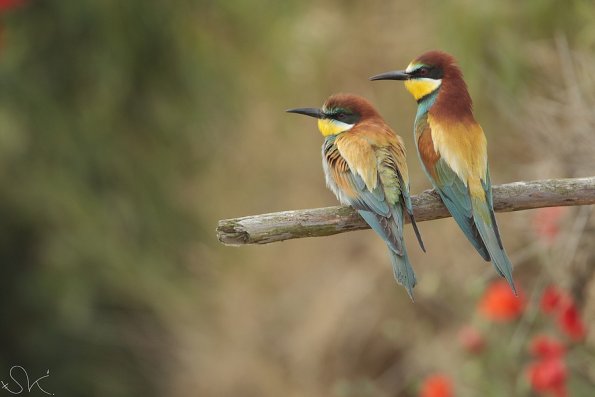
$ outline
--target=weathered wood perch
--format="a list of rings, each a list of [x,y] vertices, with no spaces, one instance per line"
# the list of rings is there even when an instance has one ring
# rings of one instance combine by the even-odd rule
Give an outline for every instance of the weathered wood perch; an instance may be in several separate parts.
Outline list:
[[[223,244],[234,246],[252,244],[264,244],[296,238],[326,236],[351,231],[370,228],[350,206],[336,206],[334,207],[288,211],[243,217],[232,219],[220,220],[217,229],[218,238]],[[554,179],[504,184],[493,187],[494,205],[496,212],[507,212],[554,206],[571,206],[595,204],[595,177],[568,179]],[[412,197],[414,213],[417,222],[439,219],[450,216],[437,194],[432,189]]]

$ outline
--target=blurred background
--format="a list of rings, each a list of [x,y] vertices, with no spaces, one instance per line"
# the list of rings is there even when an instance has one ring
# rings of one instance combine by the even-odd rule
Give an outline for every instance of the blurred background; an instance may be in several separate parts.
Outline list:
[[[535,310],[526,310],[516,322],[493,325],[476,310],[479,300],[496,273],[482,260],[450,219],[419,224],[429,252],[421,253],[408,226],[405,233],[418,277],[415,305],[394,281],[383,243],[371,231],[237,248],[221,246],[214,234],[218,219],[285,210],[336,205],[335,197],[325,188],[320,157],[322,139],[312,120],[283,113],[289,107],[320,106],[331,93],[350,92],[368,97],[406,142],[413,194],[429,188],[415,154],[412,130],[416,104],[399,82],[368,82],[372,74],[402,68],[423,51],[440,48],[457,56],[475,102],[476,115],[488,136],[492,183],[595,175],[595,4],[588,0],[408,1],[190,1],[1,1],[0,6],[0,309],[0,380],[8,381],[10,367],[22,364],[33,380],[51,370],[42,387],[55,395],[119,396],[416,396],[426,375],[439,372],[452,380],[456,396],[532,396],[524,368],[529,361],[525,343],[539,326]],[[497,215],[504,243],[515,266],[515,277],[529,304],[538,300],[544,286],[553,283],[570,294],[587,326],[595,320],[595,217],[590,206],[553,211],[536,210]],[[570,395],[585,396],[595,389],[595,331],[587,329],[580,342],[568,342],[568,388]],[[470,356],[457,342],[460,328],[469,325],[492,334],[490,354]]]

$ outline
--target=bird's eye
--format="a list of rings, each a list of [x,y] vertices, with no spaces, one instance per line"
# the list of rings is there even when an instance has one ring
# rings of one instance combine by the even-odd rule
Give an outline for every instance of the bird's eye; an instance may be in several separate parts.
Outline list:
[[[421,76],[425,76],[428,75],[429,72],[429,68],[425,67],[423,67],[418,70],[418,74]]]
[[[337,117],[340,120],[344,120],[346,118],[346,114],[344,113],[339,113],[338,112]]]

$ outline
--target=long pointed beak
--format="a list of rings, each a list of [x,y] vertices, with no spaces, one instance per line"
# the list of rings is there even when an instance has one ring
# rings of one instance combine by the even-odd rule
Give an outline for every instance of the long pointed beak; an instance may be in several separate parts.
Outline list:
[[[408,80],[411,78],[410,74],[403,70],[404,71],[393,71],[380,74],[371,77],[368,79],[372,81],[377,80]]]
[[[324,115],[321,109],[315,108],[296,108],[292,109],[289,109],[285,112],[301,114],[320,119],[324,117]]]

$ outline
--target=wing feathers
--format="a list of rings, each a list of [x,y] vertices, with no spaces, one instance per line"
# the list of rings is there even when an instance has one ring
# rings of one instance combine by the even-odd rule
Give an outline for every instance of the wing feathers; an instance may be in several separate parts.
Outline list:
[[[442,125],[429,115],[426,121],[419,122],[416,126],[416,135],[418,139],[418,152],[432,183],[439,193],[445,205],[468,239],[486,261],[492,261],[499,274],[506,278],[512,289],[516,292],[512,277],[512,267],[503,247],[493,209],[493,201],[487,161],[487,147],[485,137],[480,126],[474,122],[451,122],[447,125]],[[429,158],[428,151],[429,141],[433,146],[438,157]]]
[[[335,141],[339,153],[346,161],[349,167],[355,174],[359,175],[365,184],[369,191],[373,191],[377,187],[378,176],[376,158],[372,146],[364,139],[354,134],[342,134]]]
[[[445,124],[438,122],[432,115],[428,115],[428,124],[430,128],[431,136],[435,151],[448,165],[460,179],[466,183],[469,178],[485,179],[487,167],[487,143],[482,128],[475,122],[452,122]]]
[[[407,172],[404,148],[401,141],[389,128],[376,125],[374,130],[353,129],[336,137],[328,137],[323,148],[323,163],[329,187],[333,190],[341,202],[353,206],[374,231],[384,240],[388,247],[395,277],[407,290],[411,297],[416,282],[415,275],[408,259],[403,239],[403,204],[411,217],[413,226],[421,247],[425,250],[421,236],[414,221],[408,189]]]

